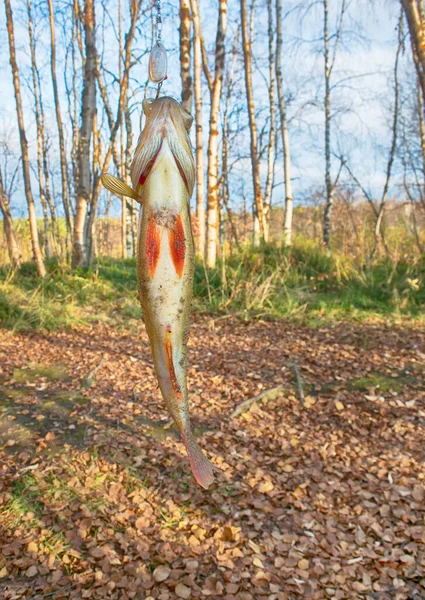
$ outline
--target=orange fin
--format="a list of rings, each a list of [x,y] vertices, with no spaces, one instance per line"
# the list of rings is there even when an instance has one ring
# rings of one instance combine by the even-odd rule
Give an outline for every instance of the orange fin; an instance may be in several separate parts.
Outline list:
[[[161,235],[161,228],[157,226],[153,213],[151,213],[148,226],[145,246],[148,265],[149,273],[152,279],[154,277],[160,253]]]
[[[182,433],[182,438],[186,448],[192,472],[199,485],[206,489],[210,486],[214,479],[213,469],[211,464],[202,451],[192,434],[187,435]]]
[[[136,192],[129,186],[122,181],[111,175],[107,173],[103,173],[100,177],[102,183],[105,188],[110,191],[115,195],[129,197],[134,199],[138,202],[141,203],[140,199]]]
[[[176,270],[177,275],[181,278],[183,272],[185,259],[186,248],[184,230],[182,220],[180,215],[177,215],[174,225],[169,230],[169,241],[171,257]]]

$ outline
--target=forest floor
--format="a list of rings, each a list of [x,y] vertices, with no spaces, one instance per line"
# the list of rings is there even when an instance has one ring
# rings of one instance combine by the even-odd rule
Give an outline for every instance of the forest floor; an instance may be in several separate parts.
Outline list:
[[[0,330],[0,595],[3,600],[54,598],[134,599],[221,598],[228,600],[286,600],[302,598],[393,600],[425,600],[425,327],[406,328],[383,324],[353,323],[312,328],[281,320],[268,322],[196,316],[193,322],[189,350],[189,383],[193,423],[200,443],[216,467],[215,482],[207,492],[194,483],[183,446],[169,420],[155,382],[148,342],[142,323],[138,330],[101,324],[47,333]],[[238,415],[231,416],[238,404],[276,387],[278,391]],[[294,374],[294,363],[302,379],[303,401]]]

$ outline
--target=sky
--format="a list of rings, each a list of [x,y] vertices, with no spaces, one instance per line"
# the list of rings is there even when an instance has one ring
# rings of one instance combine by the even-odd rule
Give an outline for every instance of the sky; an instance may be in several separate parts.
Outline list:
[[[391,113],[393,105],[393,72],[397,43],[397,26],[400,8],[397,0],[349,0],[332,78],[332,126],[331,143],[333,154],[343,155],[362,184],[373,196],[379,197],[382,191],[390,142]],[[282,0],[284,45],[282,55],[285,95],[287,99],[292,166],[292,176],[295,202],[305,202],[324,185],[323,39],[322,34],[323,13],[321,3],[317,2],[307,11],[307,3]],[[250,174],[248,121],[244,91],[244,69],[239,45],[230,116],[230,163],[235,163],[231,173],[231,205],[235,208],[252,203],[252,182]],[[268,95],[267,12],[265,0],[256,0],[253,53],[254,57],[254,94],[259,131],[264,130],[266,142],[268,127]],[[0,13],[0,140],[6,139],[13,154],[9,162],[11,169],[18,159],[20,152],[4,13]],[[43,80],[42,90],[54,169],[58,174],[58,144],[49,67],[49,35],[46,17],[48,8],[41,1],[36,10],[37,57]],[[16,41],[23,94],[25,121],[32,163],[36,161],[35,123],[32,110],[33,100],[27,84],[30,77],[28,35],[26,29],[26,4],[21,0],[12,0]],[[132,71],[132,118],[136,142],[140,124],[140,113],[148,67],[148,58],[151,42],[151,25],[148,18],[141,24],[135,48],[139,60]],[[169,55],[169,78],[163,86],[164,93],[180,97],[180,78],[178,48],[178,2],[163,2],[164,31],[163,40]],[[98,40],[104,27],[105,35],[103,63],[109,71],[116,73],[118,56],[114,28],[115,0],[104,0],[109,14],[104,13],[100,2],[96,3]],[[69,8],[65,2],[54,0],[57,17],[58,70],[62,112],[66,117],[67,101],[62,74],[65,68],[65,43],[60,24],[69,20]],[[212,69],[217,15],[216,0],[200,0],[203,29]],[[233,39],[239,20],[239,2],[230,0],[227,34],[228,66]],[[283,204],[283,159],[279,142],[278,147],[273,204]],[[329,25],[332,49],[341,0],[329,0]],[[22,178],[11,201],[15,215],[26,215]],[[407,40],[400,70],[402,74],[411,73],[409,41]],[[204,132],[208,129],[209,111],[208,92],[204,83]],[[399,177],[400,165],[396,164],[392,195],[399,195]],[[333,157],[332,177],[338,172],[338,160]],[[266,160],[261,167],[262,181],[266,181]],[[109,130],[105,121],[101,126],[106,140]],[[33,178],[34,195],[37,199],[37,181]],[[68,148],[71,132],[68,126],[66,133]],[[60,193],[60,182],[57,178],[56,195]],[[115,212],[120,208],[118,199],[114,204]],[[117,87],[112,90],[112,97],[116,99]],[[341,181],[347,180],[348,174],[342,173]]]

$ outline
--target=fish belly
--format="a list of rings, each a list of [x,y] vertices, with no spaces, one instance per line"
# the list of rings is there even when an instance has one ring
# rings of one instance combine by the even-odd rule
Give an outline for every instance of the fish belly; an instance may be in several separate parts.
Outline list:
[[[161,390],[170,411],[179,428],[183,427],[188,419],[187,408],[186,353],[193,279],[193,248],[187,192],[172,154],[165,140],[162,149],[150,174],[144,185],[142,214],[139,226],[138,265],[139,294],[145,321],[152,348],[156,372]]]

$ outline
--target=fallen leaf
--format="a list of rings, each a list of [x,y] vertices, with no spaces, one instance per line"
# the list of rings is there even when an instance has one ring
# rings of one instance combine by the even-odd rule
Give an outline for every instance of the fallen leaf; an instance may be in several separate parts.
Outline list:
[[[164,565],[159,565],[154,569],[153,573],[153,577],[156,582],[161,582],[166,580],[169,576],[171,572],[171,570],[168,566]]]
[[[38,545],[33,541],[32,541],[28,543],[27,547],[27,551],[31,553],[35,552],[36,554],[38,551]]]
[[[412,496],[416,502],[422,502],[425,498],[425,490],[424,486],[416,485],[413,490]]]
[[[187,600],[191,595],[191,589],[180,582],[175,588],[175,592],[178,597]]]

